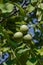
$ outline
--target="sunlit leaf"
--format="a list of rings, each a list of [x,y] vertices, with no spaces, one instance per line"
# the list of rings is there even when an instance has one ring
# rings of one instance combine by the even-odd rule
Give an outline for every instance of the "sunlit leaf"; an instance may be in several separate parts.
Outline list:
[[[19,54],[23,53],[29,50],[30,49],[22,49],[18,51]]]
[[[3,52],[5,52],[9,50],[11,48],[2,48]]]
[[[41,49],[37,50],[40,55],[43,55],[43,46]]]
[[[31,0],[31,3],[33,3],[37,2],[37,0]]]
[[[0,4],[0,8],[2,11],[2,13],[8,13],[12,11],[14,6],[12,5],[14,4],[8,3],[4,4]]]
[[[43,10],[43,3],[41,3],[37,6]]]
[[[26,9],[28,12],[32,12],[35,8],[30,4],[29,4]]]

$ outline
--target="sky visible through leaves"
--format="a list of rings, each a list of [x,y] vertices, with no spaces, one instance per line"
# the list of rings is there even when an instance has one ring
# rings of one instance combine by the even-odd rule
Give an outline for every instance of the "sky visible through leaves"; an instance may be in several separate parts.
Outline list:
[[[0,0],[0,65],[43,65],[43,0]]]

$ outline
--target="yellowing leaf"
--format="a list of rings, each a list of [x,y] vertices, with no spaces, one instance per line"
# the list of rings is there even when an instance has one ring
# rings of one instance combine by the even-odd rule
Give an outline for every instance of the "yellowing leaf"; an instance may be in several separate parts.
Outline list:
[[[43,55],[43,46],[41,49],[37,50],[40,55]]]

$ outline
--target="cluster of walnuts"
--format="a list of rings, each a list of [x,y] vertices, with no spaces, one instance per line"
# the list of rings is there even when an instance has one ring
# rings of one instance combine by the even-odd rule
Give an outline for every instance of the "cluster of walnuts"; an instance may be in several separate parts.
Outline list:
[[[27,25],[23,25],[21,26],[20,27],[20,31],[15,33],[14,36],[14,40],[17,42],[21,42],[23,40],[27,42],[32,39],[32,35],[28,34],[27,35],[28,29]]]

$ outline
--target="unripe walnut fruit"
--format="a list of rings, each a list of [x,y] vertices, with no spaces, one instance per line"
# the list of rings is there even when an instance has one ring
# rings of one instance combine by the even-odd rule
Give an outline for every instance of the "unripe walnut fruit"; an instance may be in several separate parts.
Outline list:
[[[23,37],[24,41],[28,41],[32,39],[32,36],[29,34],[28,34]]]
[[[27,25],[23,25],[20,27],[20,31],[24,34],[27,33],[28,29]]]
[[[14,39],[18,42],[20,42],[22,40],[23,34],[22,32],[16,32],[14,35]]]

